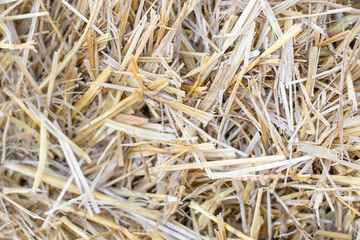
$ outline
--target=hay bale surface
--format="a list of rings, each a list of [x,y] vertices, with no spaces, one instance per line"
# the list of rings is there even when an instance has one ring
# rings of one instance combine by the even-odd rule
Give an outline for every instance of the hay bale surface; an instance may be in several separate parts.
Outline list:
[[[360,171],[360,118],[357,101],[360,96],[360,37],[360,12],[357,1],[277,0],[134,0],[130,1],[118,0],[1,0],[0,5],[0,133],[1,138],[0,195],[0,239],[219,239],[356,239],[359,229]]]

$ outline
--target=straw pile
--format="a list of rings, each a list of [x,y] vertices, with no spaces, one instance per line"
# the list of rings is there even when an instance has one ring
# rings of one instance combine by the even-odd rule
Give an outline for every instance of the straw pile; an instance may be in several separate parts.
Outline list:
[[[0,239],[275,239],[355,239],[360,228],[360,212],[358,202],[360,198],[360,118],[357,101],[360,97],[360,38],[360,13],[355,2],[346,1],[288,0],[284,1],[266,0],[168,0],[78,0],[1,0],[0,5],[0,76],[1,80],[0,103],[1,159],[0,174]]]

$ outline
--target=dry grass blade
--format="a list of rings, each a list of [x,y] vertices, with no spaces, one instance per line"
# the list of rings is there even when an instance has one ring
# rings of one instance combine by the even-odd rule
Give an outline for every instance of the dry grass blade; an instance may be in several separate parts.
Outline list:
[[[36,175],[34,181],[32,189],[34,193],[35,193],[39,186],[41,182],[44,172],[47,160],[48,141],[47,136],[47,131],[45,125],[45,124],[42,120],[41,124],[40,135],[40,139],[39,158],[39,163]]]
[[[107,120],[104,126],[112,128],[126,133],[132,136],[139,137],[144,138],[142,139],[152,140],[165,141],[165,142],[173,140],[177,137],[176,136],[171,134],[161,133],[154,131],[129,125],[118,122],[116,122],[112,120]]]
[[[73,117],[77,112],[77,111],[81,111],[90,101],[94,96],[97,92],[99,90],[100,86],[96,85],[91,85],[88,89],[84,94],[81,100],[78,101],[74,106],[77,110],[72,113]],[[103,83],[107,80],[111,73],[111,68],[109,67],[107,67],[95,80],[94,82],[99,83]]]

